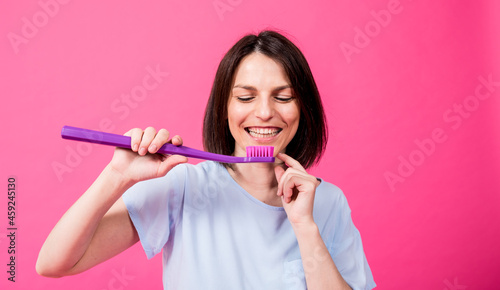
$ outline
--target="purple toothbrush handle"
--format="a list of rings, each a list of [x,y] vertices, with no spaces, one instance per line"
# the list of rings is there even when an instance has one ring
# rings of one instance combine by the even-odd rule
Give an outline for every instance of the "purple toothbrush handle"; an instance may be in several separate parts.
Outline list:
[[[80,128],[68,126],[63,126],[61,133],[62,138],[71,140],[88,142],[93,143],[107,145],[124,148],[131,149],[131,138],[127,136],[120,135],[91,130]]]
[[[63,126],[61,133],[62,138],[66,139],[93,143],[113,146],[123,148],[131,149],[131,138],[127,136],[74,127],[68,126]],[[158,153],[167,154],[176,154],[194,158],[216,161],[226,163],[266,162],[274,162],[274,157],[239,157],[222,155],[198,150],[184,146],[176,146],[166,142],[158,151]]]

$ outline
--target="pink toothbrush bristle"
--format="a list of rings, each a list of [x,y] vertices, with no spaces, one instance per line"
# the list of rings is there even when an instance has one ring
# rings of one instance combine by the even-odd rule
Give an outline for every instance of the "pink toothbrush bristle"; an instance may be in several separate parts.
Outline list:
[[[247,156],[248,157],[273,157],[274,147],[272,146],[248,146],[247,148],[246,146]]]

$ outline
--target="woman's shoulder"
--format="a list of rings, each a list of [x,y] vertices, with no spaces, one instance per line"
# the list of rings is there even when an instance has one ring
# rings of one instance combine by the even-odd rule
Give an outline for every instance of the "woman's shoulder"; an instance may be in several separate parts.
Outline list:
[[[316,190],[315,200],[315,204],[322,205],[324,206],[321,206],[330,209],[334,208],[341,208],[348,207],[347,200],[345,196],[343,191],[336,185],[321,179],[320,178],[321,183]]]
[[[337,186],[336,185],[319,178],[317,179],[321,181],[321,182],[317,188],[316,190],[316,194],[323,197],[330,199],[334,198],[338,198],[345,197],[343,191]]]
[[[321,232],[323,237],[330,241],[336,236],[337,231],[341,232],[344,227],[349,223],[351,211],[346,198],[342,190],[337,186],[331,183],[322,180],[321,184],[317,187],[314,206],[314,218]]]

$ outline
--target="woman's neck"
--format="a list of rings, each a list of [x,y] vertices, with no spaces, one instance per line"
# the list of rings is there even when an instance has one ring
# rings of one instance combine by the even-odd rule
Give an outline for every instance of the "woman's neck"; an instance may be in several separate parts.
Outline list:
[[[277,191],[278,182],[277,182],[274,170],[275,164],[263,163],[245,163],[239,164],[233,164],[232,168],[228,168],[228,172],[239,185],[255,198],[267,204],[282,207],[281,198],[276,195]]]

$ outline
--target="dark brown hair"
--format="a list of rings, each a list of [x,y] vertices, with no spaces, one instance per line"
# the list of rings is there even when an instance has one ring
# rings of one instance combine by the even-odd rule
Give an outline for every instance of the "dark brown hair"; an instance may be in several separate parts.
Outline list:
[[[288,78],[300,108],[300,119],[298,129],[294,137],[286,148],[286,153],[307,168],[319,161],[326,146],[328,137],[326,120],[318,90],[308,64],[302,53],[292,42],[282,35],[274,31],[263,31],[256,35],[250,34],[243,37],[225,54],[218,67],[205,113],[203,133],[203,141],[205,149],[210,152],[227,155],[232,155],[235,147],[235,141],[230,132],[227,117],[227,107],[232,88],[236,70],[244,57],[255,52],[261,53],[281,64]]]

